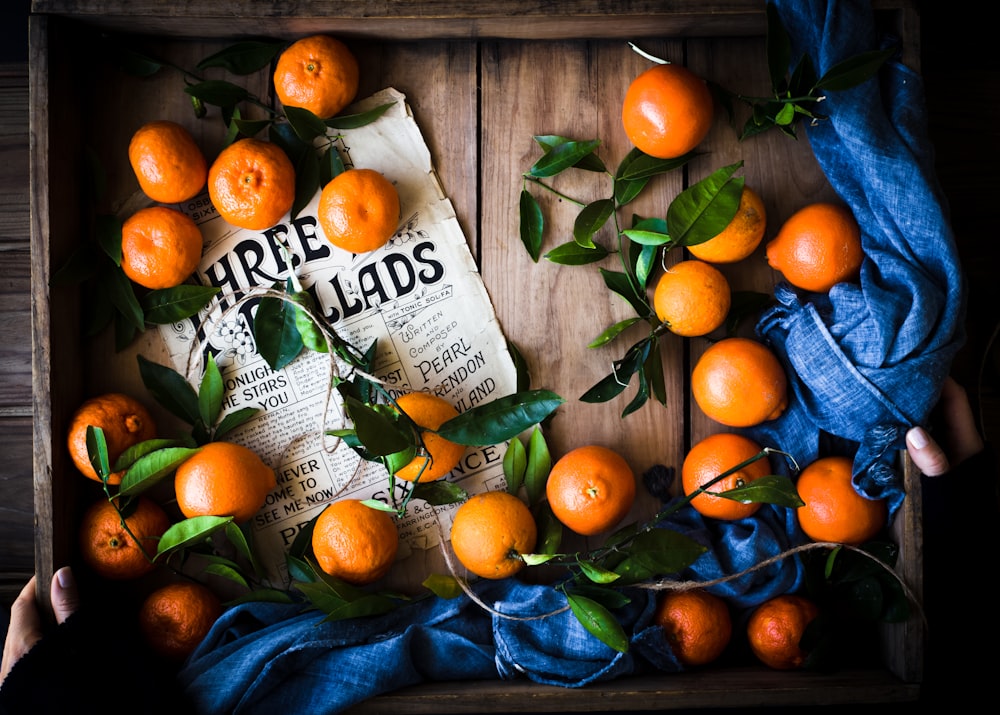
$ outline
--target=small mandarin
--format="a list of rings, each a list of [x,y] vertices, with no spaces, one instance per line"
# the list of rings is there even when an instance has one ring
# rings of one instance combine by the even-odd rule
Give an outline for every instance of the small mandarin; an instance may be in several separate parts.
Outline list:
[[[128,278],[137,284],[153,290],[170,288],[180,285],[195,271],[202,257],[203,238],[198,226],[189,216],[175,209],[161,206],[153,206],[141,209],[127,219],[122,226],[122,254],[121,267]]]
[[[380,173],[371,169],[355,168],[340,173],[324,186],[319,200],[318,219],[324,235],[330,243],[343,250],[358,254],[373,251],[387,244],[398,228],[400,217],[400,200],[396,187]]]
[[[723,432],[711,435],[701,440],[690,449],[682,464],[682,481],[684,494],[689,495],[702,488],[730,469],[757,455],[762,451],[760,446],[743,435]],[[691,506],[704,516],[724,520],[742,519],[755,513],[761,506],[760,502],[744,503],[712,494],[737,488],[771,473],[771,464],[765,456],[721,479],[691,500]]]
[[[555,516],[565,526],[580,535],[591,536],[604,532],[616,525],[628,514],[635,500],[636,490],[634,473],[628,463],[619,453],[601,445],[585,445],[567,452],[552,465],[546,484],[546,497]]]
[[[657,283],[654,293],[654,309],[659,319],[675,334],[686,337],[704,336],[724,324],[731,305],[731,291],[728,281],[720,271],[709,264],[699,260],[683,260],[664,271]]]
[[[237,523],[246,522],[262,507],[268,494],[276,485],[276,474],[255,452],[245,446],[223,441],[216,441],[203,445],[198,452],[183,462],[175,472],[174,484],[178,507],[186,518],[198,516],[232,516]]]
[[[217,595],[205,585],[194,582],[177,582],[164,585],[151,592],[142,602],[138,616],[140,631],[147,643],[154,652],[171,661],[178,662],[188,657],[204,639],[223,612],[221,601]]]
[[[465,446],[447,440],[433,432],[445,422],[459,414],[456,408],[447,401],[434,394],[422,392],[409,392],[396,398],[396,406],[422,430],[421,437],[427,455],[419,454],[401,468],[396,470],[395,476],[406,481],[417,481],[426,482],[441,479],[449,473],[458,465],[466,450]]]
[[[296,107],[308,110],[322,119],[330,118],[346,107],[356,96],[359,83],[359,68],[357,60],[351,51],[342,41],[328,35],[314,35],[297,40],[282,52],[276,64],[273,79],[276,94],[285,107]]]
[[[486,579],[503,579],[514,575],[524,567],[523,554],[533,553],[537,539],[537,528],[529,507],[516,496],[503,491],[490,491],[473,495],[459,506],[454,515],[450,535],[451,545],[456,557],[469,572]]]
[[[79,532],[80,549],[83,560],[97,575],[110,580],[127,580],[136,579],[152,572],[157,566],[152,560],[156,553],[159,540],[171,523],[165,511],[158,504],[147,497],[141,496],[123,508],[125,524],[114,503],[106,499],[101,499],[90,506],[82,517]]]
[[[223,149],[210,166],[208,180],[209,195],[213,205],[225,221],[239,228],[261,230],[274,226],[290,211],[294,203],[296,178],[293,164],[283,150],[273,143],[245,137]]]
[[[750,256],[757,248],[763,239],[766,229],[766,210],[761,198],[753,189],[744,185],[736,215],[723,231],[706,242],[687,246],[690,253],[697,258],[716,264],[725,264],[738,262]]]
[[[326,573],[354,585],[366,585],[374,582],[386,575],[396,559],[399,539],[397,527],[389,513],[374,509],[355,499],[343,499],[330,503],[318,517],[314,526],[311,543],[314,554],[321,569]]]
[[[714,114],[714,101],[706,83],[689,69],[675,64],[658,64],[640,74],[630,83],[623,102],[622,119],[626,135],[635,146],[648,155],[663,159],[677,158],[693,150],[706,136],[712,125]]]
[[[838,283],[857,279],[864,258],[859,225],[848,207],[838,204],[819,202],[801,208],[786,220],[775,237],[766,245],[766,258],[771,267],[781,272],[784,278],[792,285],[811,292],[827,292]]]
[[[853,462],[850,458],[840,456],[821,457],[804,468],[796,480],[796,490],[805,504],[796,510],[799,525],[811,540],[817,541],[859,545],[875,537],[887,523],[888,509],[884,499],[873,500],[865,497],[856,490],[852,482]]]
[[[750,616],[747,623],[747,636],[750,647],[755,656],[768,667],[779,670],[791,670],[802,666],[808,654],[801,646],[801,641],[808,625],[820,615],[820,608],[811,600],[798,594],[783,594],[765,601],[756,608]]]
[[[96,481],[101,481],[90,460],[86,438],[88,426],[101,428],[104,434],[110,466],[114,467],[116,461],[127,449],[141,442],[153,439],[156,435],[156,424],[151,414],[143,404],[131,396],[121,393],[106,393],[87,400],[79,406],[72,416],[67,435],[67,444],[71,458],[77,469],[85,476]],[[108,483],[114,485],[120,484],[123,472],[113,472],[108,479]]]
[[[788,405],[787,381],[783,368],[775,355],[764,344],[748,338],[732,337],[720,340],[709,347],[696,362],[691,378],[693,399],[705,415],[723,425],[734,427],[751,427],[779,417]]]
[[[653,621],[663,628],[667,639],[676,657],[683,665],[694,667],[706,665],[718,659],[729,645],[732,634],[732,619],[728,605],[724,599],[702,589],[667,591],[658,597]]]
[[[205,185],[207,176],[207,163],[204,155],[188,130],[176,122],[161,120],[146,123],[133,134],[128,149],[128,157],[141,189],[151,200],[163,203],[180,203],[192,198],[200,192]]]

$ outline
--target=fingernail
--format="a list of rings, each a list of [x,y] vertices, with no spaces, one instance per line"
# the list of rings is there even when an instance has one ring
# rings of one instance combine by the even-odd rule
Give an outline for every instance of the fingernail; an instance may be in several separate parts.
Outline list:
[[[925,448],[929,442],[929,438],[925,430],[921,427],[915,427],[907,432],[906,437],[907,442],[913,447],[918,450]]]
[[[63,567],[56,572],[56,579],[61,589],[68,589],[74,587],[74,579],[70,567]]]

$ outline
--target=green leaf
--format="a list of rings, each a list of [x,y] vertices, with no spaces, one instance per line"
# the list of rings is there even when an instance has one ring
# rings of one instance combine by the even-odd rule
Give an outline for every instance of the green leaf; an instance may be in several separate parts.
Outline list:
[[[163,68],[164,64],[159,60],[129,48],[116,46],[112,50],[112,59],[123,73],[136,77],[150,77]]]
[[[140,375],[146,388],[158,403],[174,415],[193,426],[200,418],[199,403],[198,397],[190,383],[174,370],[151,361],[141,355],[137,355]]]
[[[816,87],[828,91],[836,91],[845,90],[861,84],[875,75],[885,62],[898,52],[898,47],[890,47],[882,50],[867,51],[846,59],[829,68],[826,72],[816,83]]]
[[[86,433],[86,441],[90,462],[96,473],[103,482],[110,473],[109,462],[109,458],[106,440],[103,429],[92,425],[88,425]]]
[[[245,119],[238,117],[234,117],[232,124],[232,128],[241,135],[252,138],[271,125],[273,120],[269,119]],[[226,144],[230,143],[236,138],[234,133]]]
[[[199,412],[202,422],[207,426],[214,425],[221,411],[224,389],[222,378],[213,354],[209,353],[199,389]]]
[[[589,582],[577,581],[568,586],[570,593],[589,598],[607,608],[612,610],[623,607],[631,603],[631,599],[623,593],[616,589],[594,584]]]
[[[461,596],[463,591],[457,580],[453,576],[438,574],[430,574],[422,583],[423,586],[439,597],[448,600]]]
[[[632,229],[627,229],[622,232],[624,236],[635,243],[645,246],[651,246],[656,247],[668,244],[672,241],[670,234]]]
[[[256,602],[264,602],[289,604],[294,602],[288,592],[273,588],[255,588],[248,592],[227,600],[223,603],[227,608],[245,603]]]
[[[182,463],[198,452],[199,448],[175,447],[167,447],[149,453],[136,460],[128,469],[122,479],[119,489],[119,494],[131,496],[147,490],[175,472]]]
[[[387,456],[403,450],[414,445],[414,436],[411,430],[397,419],[398,414],[392,408],[374,407],[348,396],[344,402],[345,411],[353,423],[358,438],[368,451],[375,456]]]
[[[621,578],[620,574],[607,570],[587,561],[577,561],[582,572],[590,581],[600,584],[609,584]]]
[[[624,391],[628,385],[628,380],[622,380],[613,372],[600,380],[580,396],[579,400],[588,403],[603,403],[612,400]]]
[[[231,107],[249,98],[249,92],[244,88],[224,80],[208,80],[185,86],[184,91],[209,105],[224,107]]]
[[[544,219],[538,202],[526,188],[521,190],[519,202],[519,227],[521,240],[532,260],[537,263],[540,253],[543,239]]]
[[[610,199],[600,199],[589,204],[582,209],[577,216],[574,223],[573,234],[576,243],[585,248],[594,248],[593,237],[605,224],[614,212],[614,202]]]
[[[345,171],[346,169],[342,159],[334,144],[331,144],[319,153],[319,186],[325,186],[331,180]]]
[[[534,553],[530,554],[522,554],[520,555],[526,566],[538,566],[550,562],[557,555],[553,554]]]
[[[469,495],[463,488],[452,482],[443,479],[430,482],[418,482],[412,485],[412,498],[422,500],[433,506],[439,506],[460,503],[468,499]]]
[[[622,626],[607,608],[592,599],[578,595],[566,594],[568,603],[573,613],[586,630],[610,647],[616,651],[624,653],[628,651],[628,638]]]
[[[117,266],[110,266],[107,270],[103,271],[101,282],[107,293],[109,299],[126,325],[136,331],[141,332],[145,329],[143,310],[136,297],[132,283],[126,276],[121,268]]]
[[[600,140],[592,140],[588,141],[568,141],[557,146],[548,151],[532,165],[529,171],[529,175],[536,178],[551,177],[575,165],[587,155],[593,153],[600,144]]]
[[[648,400],[649,396],[649,387],[647,382],[645,366],[646,360],[643,364],[643,369],[637,370],[635,374],[638,376],[638,385],[636,393],[632,400],[626,405],[621,414],[621,418],[624,418],[640,409]]]
[[[637,149],[633,149],[622,162],[616,175],[616,179],[627,182],[633,182],[646,180],[682,167],[692,159],[695,154],[693,152],[671,159],[662,159],[650,156]]]
[[[595,172],[605,172],[606,168],[603,162],[596,154],[591,153],[584,156],[572,166],[579,169]],[[532,138],[547,152],[563,144],[572,143],[572,139],[556,135],[539,135]]]
[[[171,288],[150,291],[143,296],[141,304],[147,323],[162,325],[178,322],[196,314],[212,300],[222,290],[218,287],[183,284]]]
[[[671,202],[667,212],[667,223],[676,242],[680,245],[688,246],[702,243],[715,237],[725,229],[736,215],[744,185],[744,178],[732,178],[732,174],[744,164],[740,161],[717,170],[682,192]]]
[[[628,556],[614,567],[614,571],[621,575],[623,583],[635,583],[677,573],[694,563],[708,548],[687,536],[667,528],[653,528],[637,535],[627,550]]]
[[[540,389],[519,392],[481,404],[443,423],[437,431],[438,435],[452,442],[469,446],[485,446],[504,443],[533,426],[540,423],[565,402],[564,398],[549,390]]]
[[[173,524],[160,538],[155,559],[167,553],[172,552],[205,540],[212,534],[233,521],[233,517],[205,516],[196,516]]]
[[[322,609],[325,614],[324,621],[332,621],[380,615],[390,612],[400,606],[397,601],[379,594],[366,594],[355,600],[346,602],[339,606],[332,609]]]
[[[637,315],[644,317],[653,313],[647,302],[645,295],[640,293],[628,276],[623,273],[603,269],[599,269],[605,284],[608,289],[624,298],[632,307]]]
[[[596,348],[601,347],[611,342],[624,331],[633,325],[643,320],[639,317],[633,317],[618,322],[606,329],[596,338],[587,345],[588,348]]]
[[[254,320],[253,331],[258,352],[273,370],[278,371],[290,364],[301,352],[304,346],[299,332],[295,324],[296,307],[280,298],[265,297],[260,300]],[[274,287],[280,290],[280,283]]]
[[[585,265],[601,261],[609,255],[608,250],[599,244],[593,244],[589,247],[585,247],[574,241],[570,241],[559,246],[546,253],[544,257],[551,262],[562,265]]]
[[[505,452],[502,463],[504,476],[507,484],[507,492],[516,495],[524,482],[527,465],[527,458],[525,448],[519,437],[511,439]]]
[[[791,124],[795,117],[795,113],[796,109],[795,105],[785,103],[774,117],[774,123],[779,126]]]
[[[325,122],[311,111],[303,108],[291,106],[284,106],[285,115],[294,132],[303,142],[310,143],[318,137],[325,136],[328,128]]]
[[[315,310],[315,303],[311,295],[306,291],[300,291],[290,296],[295,305],[295,324],[305,347],[316,352],[325,353],[329,350],[326,339],[326,335],[322,327],[317,323],[309,312]]]
[[[314,150],[300,153],[293,161],[295,168],[295,194],[290,214],[292,218],[297,217],[301,212],[313,199],[320,187],[320,168],[319,157]]]
[[[531,434],[527,450],[527,461],[524,480],[529,506],[534,506],[540,503],[545,494],[545,490],[552,463],[551,456],[547,443],[540,428],[536,426]]]
[[[233,521],[225,526],[225,535],[227,539],[234,547],[239,555],[240,555],[250,563],[255,574],[259,576],[261,569],[258,561],[242,528]]]
[[[316,581],[317,577],[311,565],[304,559],[290,553],[286,553],[286,565],[290,579],[294,582],[305,582],[307,583]]]
[[[799,496],[792,481],[787,477],[779,475],[766,475],[760,478],[747,483],[733,489],[720,492],[713,492],[716,496],[744,503],[767,503],[792,508],[802,507],[804,503]]]
[[[611,373],[592,387],[578,399],[584,402],[591,403],[597,403],[609,401],[619,394],[624,391],[634,374],[641,369],[651,350],[651,346],[655,339],[651,337],[647,337],[633,345],[620,360],[614,361]]]
[[[122,259],[122,222],[117,216],[101,214],[95,218],[95,236],[98,244],[107,256],[113,261],[116,266],[120,266]]]
[[[211,563],[203,569],[206,574],[215,575],[235,583],[249,589],[249,584],[244,576],[232,565],[221,563]]]
[[[157,438],[138,443],[126,449],[118,458],[112,466],[112,470],[115,472],[127,470],[137,461],[141,458],[155,451],[170,447],[188,446],[181,440]]]
[[[652,395],[660,404],[666,405],[666,390],[663,365],[659,341],[654,341],[649,355],[643,364],[643,373]]]
[[[201,60],[195,67],[200,70],[216,67],[222,68],[234,74],[241,75],[249,75],[269,65],[282,49],[286,43],[275,41],[247,40],[235,43]]]
[[[325,120],[326,125],[336,130],[346,130],[353,129],[373,123],[390,109],[395,104],[390,102],[360,113],[341,115],[336,116]]]
[[[535,549],[536,555],[542,555],[553,556],[557,554],[561,544],[564,529],[563,525],[555,516],[548,501],[543,499],[533,507],[532,511],[535,518],[538,533],[538,537]]]
[[[220,440],[226,435],[234,429],[244,424],[255,416],[261,411],[259,408],[245,407],[229,413],[224,417],[215,430],[214,435],[214,440]]]

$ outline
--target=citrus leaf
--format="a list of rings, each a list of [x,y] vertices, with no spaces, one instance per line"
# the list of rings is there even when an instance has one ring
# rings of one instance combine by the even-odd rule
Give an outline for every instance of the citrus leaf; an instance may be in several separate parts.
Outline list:
[[[628,651],[628,638],[623,628],[607,608],[593,600],[580,595],[566,594],[568,603],[573,613],[585,629],[614,650],[624,653]]]
[[[884,63],[892,57],[898,51],[898,47],[890,47],[885,49],[868,51],[848,58],[830,67],[816,83],[816,87],[828,91],[836,91],[848,89],[863,83],[875,75]]]
[[[626,388],[633,375],[640,370],[648,356],[655,338],[647,337],[633,345],[620,360],[614,361],[612,373],[601,380],[580,397],[581,401],[591,403],[606,402],[618,395]]]
[[[672,235],[677,243],[684,246],[697,245],[713,238],[724,230],[736,215],[745,180],[741,177],[733,178],[733,173],[744,164],[740,161],[717,170],[680,193],[669,205],[666,218]]]
[[[574,164],[574,168],[595,172],[605,172],[606,168],[603,162],[596,154],[591,153],[584,156]],[[550,151],[560,145],[573,142],[573,140],[569,138],[556,135],[537,135],[532,138],[546,151]]]
[[[249,592],[225,601],[223,605],[227,608],[245,603],[261,602],[289,604],[293,603],[292,597],[285,591],[273,588],[255,588]]]
[[[551,177],[575,165],[582,159],[593,152],[601,144],[601,140],[592,140],[588,141],[570,141],[560,144],[549,150],[533,164],[529,171],[530,176],[538,178]]]
[[[638,377],[638,381],[637,392],[631,401],[626,405],[621,414],[621,418],[624,418],[638,410],[648,401],[649,393],[646,370],[644,369],[638,369],[635,373]],[[643,360],[643,368],[647,362]]]
[[[527,566],[536,566],[544,564],[552,560],[555,556],[555,554],[532,553],[534,554],[520,554],[521,558]]]
[[[225,535],[227,539],[234,547],[239,554],[249,562],[255,574],[259,576],[261,571],[259,562],[250,546],[248,539],[242,528],[233,521],[225,526]]]
[[[235,568],[227,564],[219,563],[211,563],[203,569],[205,573],[221,577],[238,584],[249,589],[249,585],[245,577]]]
[[[622,232],[625,237],[634,242],[646,246],[660,246],[665,245],[671,242],[671,238],[670,234],[632,229],[627,229]]]
[[[395,609],[400,605],[397,601],[378,594],[369,594],[352,601],[346,602],[339,606],[331,609],[320,609],[325,611],[324,621],[332,621],[369,616],[382,615]]]
[[[86,433],[86,443],[90,462],[95,472],[103,482],[110,473],[109,460],[106,439],[102,428],[88,425]]]
[[[541,555],[553,556],[557,554],[561,544],[564,529],[563,525],[555,516],[548,501],[542,499],[532,510],[537,527],[538,537],[535,549],[536,556]]]
[[[185,86],[184,91],[190,95],[210,105],[222,107],[231,107],[244,100],[248,99],[250,95],[246,89],[225,80],[208,80],[194,84]]]
[[[174,524],[166,530],[160,539],[154,560],[162,555],[205,540],[212,534],[233,521],[233,517],[209,516],[195,516]]]
[[[634,583],[677,573],[689,566],[707,550],[705,546],[684,535],[670,529],[656,528],[639,533],[627,549],[628,556],[614,567],[614,571],[620,574],[624,583]]]
[[[546,485],[552,464],[551,455],[546,441],[540,428],[536,426],[530,436],[527,451],[527,461],[524,480],[529,505],[534,506],[540,502],[545,493]]]
[[[590,581],[600,584],[606,584],[611,583],[621,578],[620,574],[602,568],[586,561],[579,561],[578,563],[583,573]]]
[[[546,253],[544,257],[551,262],[562,265],[585,265],[601,261],[609,255],[608,250],[601,245],[593,244],[589,247],[585,247],[574,241],[570,241],[559,246]]]
[[[430,574],[422,583],[423,586],[439,597],[448,600],[461,596],[463,592],[461,587],[456,579],[450,575],[436,574]]]
[[[355,433],[360,441],[370,453],[376,456],[386,456],[403,450],[414,445],[413,434],[390,413],[373,407],[352,397],[347,397],[344,402],[345,411],[354,424]]]
[[[664,377],[664,367],[661,356],[659,340],[653,343],[649,356],[643,363],[643,373],[652,395],[660,404],[666,405],[666,389]]]
[[[574,221],[573,236],[576,243],[585,248],[594,248],[593,237],[605,224],[614,212],[614,202],[610,199],[600,199],[589,204],[581,210]]]
[[[247,137],[251,137],[255,136],[272,124],[272,120],[268,119],[246,119],[235,117],[232,121],[232,128],[236,132],[228,138],[227,145],[235,139],[235,133],[242,135]]]
[[[143,311],[137,299],[131,282],[119,266],[110,266],[107,270],[102,272],[101,284],[105,287],[109,299],[116,309],[118,314],[127,326],[141,333],[145,327]]]
[[[234,429],[244,424],[255,416],[260,412],[259,408],[246,407],[227,414],[215,429],[214,436],[214,440],[221,440],[223,437]]]
[[[319,180],[320,186],[324,186],[337,176],[346,170],[343,160],[333,144],[330,144],[326,149],[320,152],[319,159],[319,169],[320,173]]]
[[[315,310],[315,303],[311,295],[306,291],[298,291],[291,296],[291,300],[295,303],[294,312],[294,322],[305,347],[316,352],[325,353],[329,351],[325,334],[322,328],[307,311]]]
[[[512,359],[515,368],[516,376],[516,388],[518,392],[524,392],[530,389],[530,375],[527,363],[516,344],[508,339],[506,345]]]
[[[468,493],[461,487],[444,479],[431,482],[418,482],[413,485],[412,492],[412,498],[422,500],[434,506],[440,506],[459,503],[468,499]]]
[[[149,453],[136,460],[126,472],[122,479],[119,489],[119,495],[135,495],[150,488],[175,472],[180,465],[199,451],[199,448],[174,447],[167,447]]]
[[[207,426],[214,425],[221,411],[224,389],[222,378],[213,354],[209,353],[206,362],[206,367],[199,388],[199,412],[202,422]]]
[[[113,55],[112,59],[120,70],[129,75],[136,77],[148,77],[154,75],[165,65],[159,60],[129,48],[123,47],[116,47],[112,49]]]
[[[538,202],[526,188],[521,190],[519,202],[519,227],[521,240],[532,260],[537,263],[540,254],[543,237],[544,219]]]
[[[336,130],[346,130],[353,129],[371,124],[379,118],[395,104],[393,103],[386,103],[360,113],[349,114],[345,115],[340,115],[324,120],[327,126]]]
[[[104,252],[117,266],[121,266],[122,256],[122,222],[117,216],[101,214],[95,217],[95,236],[98,244]]]
[[[623,593],[617,589],[600,586],[587,582],[574,582],[569,591],[575,595],[587,597],[609,609],[615,609],[623,607],[631,603],[631,599]]]
[[[193,388],[180,374],[170,368],[163,366],[148,359],[141,355],[137,355],[140,374],[144,385],[157,401],[162,406],[177,417],[192,425],[199,419],[198,397]]]
[[[636,317],[632,317],[618,322],[606,329],[596,338],[587,345],[588,348],[595,348],[603,346],[612,341],[625,330],[635,324],[642,321],[642,318]]]
[[[525,447],[519,438],[515,437],[509,443],[504,455],[502,464],[503,472],[507,485],[507,492],[516,495],[524,482],[527,463]]]
[[[253,325],[254,338],[258,352],[273,370],[278,371],[290,364],[301,352],[304,346],[299,332],[295,325],[295,308],[282,299],[271,297],[264,297],[259,302]]]
[[[292,106],[284,106],[285,115],[294,132],[304,142],[309,143],[318,137],[325,136],[328,128],[325,122],[310,110]]]
[[[276,41],[247,40],[235,43],[201,60],[197,65],[197,69],[202,70],[215,67],[219,67],[238,75],[249,75],[269,65],[272,59],[279,54],[285,43]]]
[[[667,173],[683,166],[691,160],[695,154],[691,152],[676,158],[662,159],[651,156],[637,149],[633,149],[622,162],[616,175],[616,179],[627,182],[647,180],[655,176]]]
[[[295,169],[295,194],[290,214],[292,218],[297,217],[301,212],[312,200],[320,187],[320,165],[318,155],[313,151],[307,151],[298,155],[297,159],[293,161]]]
[[[307,583],[317,581],[316,576],[311,565],[305,560],[290,553],[286,555],[286,565],[289,577],[293,582],[303,582]]]
[[[519,392],[481,404],[443,423],[436,432],[442,437],[453,442],[469,446],[485,446],[503,443],[544,420],[564,402],[564,398],[549,390],[539,389]]]
[[[779,475],[766,475],[733,489],[720,492],[713,492],[714,495],[742,503],[767,503],[792,508],[797,508],[804,505],[792,481],[787,477]]]
[[[150,291],[143,296],[141,303],[147,323],[162,325],[178,322],[194,315],[205,306],[222,290],[218,287],[183,284],[170,288]]]
[[[170,447],[187,446],[184,442],[180,440],[160,438],[156,438],[138,443],[126,449],[118,458],[112,466],[112,470],[116,472],[126,470],[139,459],[155,451]]]
[[[580,401],[588,403],[601,403],[610,401],[623,392],[628,385],[627,381],[622,382],[615,373],[611,373],[600,380],[579,397]]]
[[[651,310],[644,295],[640,295],[632,281],[623,273],[600,269],[601,275],[607,288],[621,296],[630,304],[638,315],[643,316],[651,314]]]

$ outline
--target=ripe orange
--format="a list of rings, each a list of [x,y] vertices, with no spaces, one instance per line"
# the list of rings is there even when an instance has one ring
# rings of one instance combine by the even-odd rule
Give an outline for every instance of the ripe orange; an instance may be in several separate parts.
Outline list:
[[[698,260],[684,260],[667,269],[659,279],[654,292],[654,309],[659,319],[666,324],[673,333],[687,337],[701,336],[711,332],[723,324],[729,311],[731,303],[731,293],[728,281],[720,271],[708,263]]]
[[[206,636],[223,611],[220,599],[211,589],[199,583],[184,581],[161,586],[149,594],[142,603],[138,615],[140,630],[149,646],[158,654],[172,661],[180,661],[190,655]]]
[[[748,338],[734,337],[720,340],[709,347],[698,360],[692,372],[692,394],[700,409],[710,418],[724,425],[735,427],[750,427],[778,417],[787,406],[787,380],[781,364],[776,357],[764,344]]]
[[[682,467],[682,480],[684,495],[690,495],[728,470],[760,453],[761,447],[747,437],[733,433],[717,433],[703,439],[692,447],[685,458]],[[760,508],[761,503],[743,503],[722,497],[714,496],[710,492],[724,492],[748,483],[772,473],[770,462],[765,456],[720,480],[691,500],[691,506],[704,516],[724,520],[735,520],[750,516]]]
[[[82,474],[98,482],[100,478],[91,464],[86,441],[87,426],[100,427],[104,433],[110,466],[131,446],[155,437],[157,428],[153,417],[143,404],[131,396],[120,393],[106,393],[87,400],[79,406],[72,416],[67,435],[67,445],[74,464]],[[120,484],[123,472],[116,472],[109,476],[108,483],[114,485]]]
[[[359,68],[357,60],[346,45],[338,39],[324,35],[315,35],[293,42],[279,57],[273,77],[276,94],[283,105],[306,109],[323,119],[336,115],[356,97],[359,83]]]
[[[126,580],[139,578],[153,571],[156,567],[152,560],[156,553],[159,539],[172,523],[164,510],[155,502],[143,495],[134,500],[134,509],[126,518],[124,527],[118,511],[110,500],[101,499],[88,508],[82,518],[79,533],[81,556],[90,568],[101,577],[112,580]]]
[[[667,591],[659,596],[654,616],[654,622],[663,628],[667,639],[677,659],[686,666],[700,666],[708,664],[720,657],[729,644],[732,634],[732,620],[728,605],[724,599],[702,589]]]
[[[636,489],[634,473],[624,458],[614,450],[598,445],[586,445],[572,450],[561,457],[552,467],[546,483],[546,496],[553,513],[560,522],[576,533],[587,536],[599,534],[613,527],[626,516],[635,501]]]
[[[326,184],[321,193],[318,210],[318,218],[324,234],[331,243],[339,248],[356,254],[370,252],[382,247],[390,240],[398,228],[400,217],[400,200],[395,186],[379,172],[364,168],[347,170],[339,174]]]
[[[150,289],[162,289],[174,287],[182,283],[194,272],[202,256],[203,237],[196,223],[184,213],[169,207],[155,206],[141,209],[127,219],[122,226],[122,268],[128,278],[138,284]]]
[[[414,481],[418,479],[422,482],[435,481],[445,476],[456,467],[466,451],[465,446],[449,441],[428,430],[436,430],[445,422],[459,414],[456,408],[444,399],[434,394],[421,392],[410,392],[396,398],[396,404],[418,427],[422,428],[421,434],[426,454],[419,454],[407,464],[395,472],[395,476],[406,481]]]
[[[759,605],[750,616],[747,623],[747,636],[752,651],[761,662],[774,669],[787,670],[800,668],[808,654],[801,646],[800,642],[807,626],[820,614],[820,609],[815,603],[806,597],[795,594],[783,594],[772,598]]]
[[[171,121],[152,121],[141,126],[132,136],[128,149],[129,161],[143,192],[152,200],[163,203],[180,203],[197,195],[205,185],[207,176],[207,163],[203,153],[188,130],[183,126]]]
[[[735,263],[751,255],[762,241],[766,228],[766,209],[760,196],[748,186],[744,185],[736,215],[723,231],[708,241],[687,247],[691,254],[702,260],[718,264]]]
[[[528,505],[515,496],[505,491],[490,491],[474,495],[460,505],[454,515],[450,535],[451,544],[456,557],[471,573],[486,579],[502,579],[512,576],[522,569],[525,564],[521,556],[534,550],[537,539],[537,527]]]
[[[797,509],[797,518],[802,529],[811,540],[858,545],[876,536],[887,523],[888,510],[884,500],[868,499],[857,492],[852,483],[852,460],[846,457],[832,456],[818,459],[802,470],[796,481],[796,488],[805,505]]]
[[[679,157],[694,149],[704,138],[710,129],[714,118],[714,105],[711,93],[703,79],[684,67],[676,64],[659,64],[643,72],[632,81],[628,88],[623,102],[622,119],[626,135],[635,146],[646,154],[663,159]]]
[[[803,207],[786,220],[776,236],[766,245],[766,258],[771,267],[781,272],[787,281],[798,288],[815,292],[828,292],[835,284],[856,279],[863,261],[860,228],[851,211],[844,205],[819,202]]]
[[[295,195],[295,170],[291,161],[281,148],[272,143],[251,138],[244,138],[223,149],[209,168],[208,184],[210,199],[223,219],[236,227],[254,230],[268,229],[278,223],[292,208]]]
[[[255,452],[244,446],[229,442],[217,441],[202,446],[196,454],[184,461],[176,471],[174,483],[178,506],[186,518],[209,515],[220,516],[232,516],[237,523],[247,522],[262,506],[268,494],[276,485],[275,473]]]
[[[329,504],[317,518],[312,535],[312,548],[320,568],[328,574],[355,585],[370,584],[386,575],[396,559],[399,539],[396,525],[389,513],[370,508],[357,499],[343,499]]]

